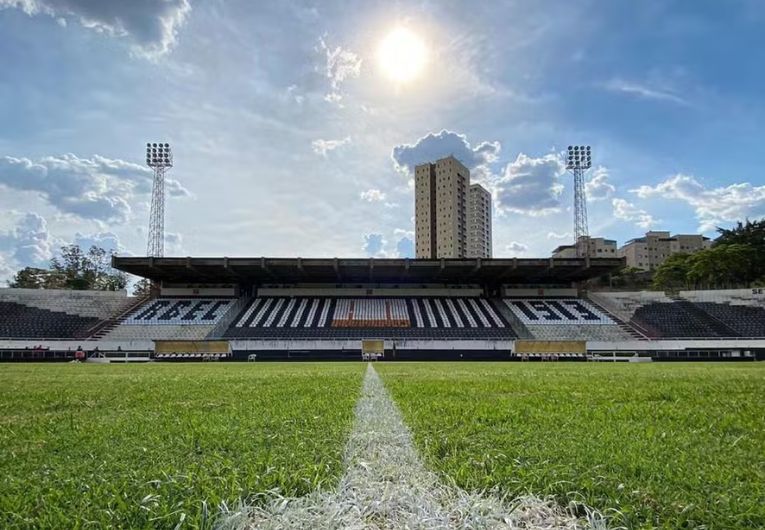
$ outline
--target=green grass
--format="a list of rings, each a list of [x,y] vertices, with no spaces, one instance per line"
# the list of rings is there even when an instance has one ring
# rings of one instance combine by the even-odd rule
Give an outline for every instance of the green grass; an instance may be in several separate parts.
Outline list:
[[[728,529],[765,528],[765,364],[662,364],[640,365],[615,364],[405,363],[376,365],[401,409],[431,467],[452,478],[463,488],[480,490],[496,487],[512,495],[528,492],[554,496],[561,502],[580,501],[601,510],[616,509],[612,523],[630,528],[703,528]]]
[[[240,499],[275,488],[287,495],[302,495],[321,485],[331,488],[340,474],[343,447],[352,422],[364,370],[363,364],[209,364],[95,365],[0,365],[0,528],[63,528],[92,527],[169,528],[183,521],[183,527],[207,527],[222,501],[233,505]]]

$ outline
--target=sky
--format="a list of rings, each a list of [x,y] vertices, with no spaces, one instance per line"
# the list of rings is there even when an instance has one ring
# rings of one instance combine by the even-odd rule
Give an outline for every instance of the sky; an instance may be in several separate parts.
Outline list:
[[[765,216],[765,175],[761,167],[765,132],[765,3],[756,0],[692,1],[380,1],[113,0],[0,0],[0,282],[22,266],[44,266],[63,244],[98,245],[123,255],[145,255],[152,173],[144,164],[145,142],[170,142],[175,166],[167,173],[166,256],[390,257],[413,256],[413,165],[453,154],[471,169],[471,181],[483,183],[493,194],[494,257],[537,257],[573,240],[572,178],[563,166],[563,152],[570,143],[592,145],[593,161],[587,183],[590,234],[624,243],[649,229],[714,236],[716,227]],[[391,34],[404,31],[410,37],[391,67],[421,59],[409,80],[382,66],[380,48]]]

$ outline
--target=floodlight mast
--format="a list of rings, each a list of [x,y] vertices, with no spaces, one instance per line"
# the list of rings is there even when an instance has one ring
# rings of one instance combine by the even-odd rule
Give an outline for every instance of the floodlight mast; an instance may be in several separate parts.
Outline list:
[[[154,257],[164,257],[164,221],[165,199],[165,171],[173,166],[173,158],[169,143],[146,143],[146,165],[154,170],[151,207],[150,211],[149,228],[147,247],[147,256]]]
[[[587,206],[585,186],[585,173],[591,166],[591,146],[568,146],[567,153],[567,161],[566,168],[574,175],[574,222],[575,244],[577,257],[584,257],[588,254],[589,240]]]

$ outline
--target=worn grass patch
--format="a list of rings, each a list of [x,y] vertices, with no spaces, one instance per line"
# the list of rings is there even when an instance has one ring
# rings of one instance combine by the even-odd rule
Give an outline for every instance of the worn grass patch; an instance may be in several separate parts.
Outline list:
[[[143,527],[208,527],[221,502],[230,504],[274,488],[286,495],[301,496],[320,486],[332,488],[342,471],[342,452],[351,425],[365,367],[361,364],[271,364],[33,365],[4,365],[0,371],[0,528]]]
[[[649,365],[501,363],[388,363],[376,365],[414,434],[416,442],[431,467],[455,479],[458,485],[469,490],[499,487],[505,494],[520,495],[529,491],[539,495],[554,495],[562,505],[577,500],[613,516],[612,524],[635,528],[692,528],[751,529],[765,526],[765,365],[752,363],[732,364],[653,364]]]

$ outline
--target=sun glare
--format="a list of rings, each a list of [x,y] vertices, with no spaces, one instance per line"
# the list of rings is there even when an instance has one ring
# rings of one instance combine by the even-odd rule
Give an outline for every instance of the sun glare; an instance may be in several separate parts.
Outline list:
[[[427,60],[427,49],[422,40],[412,31],[402,27],[398,27],[389,33],[381,42],[378,51],[378,61],[381,69],[390,79],[399,83],[406,83],[416,78],[422,71]]]

